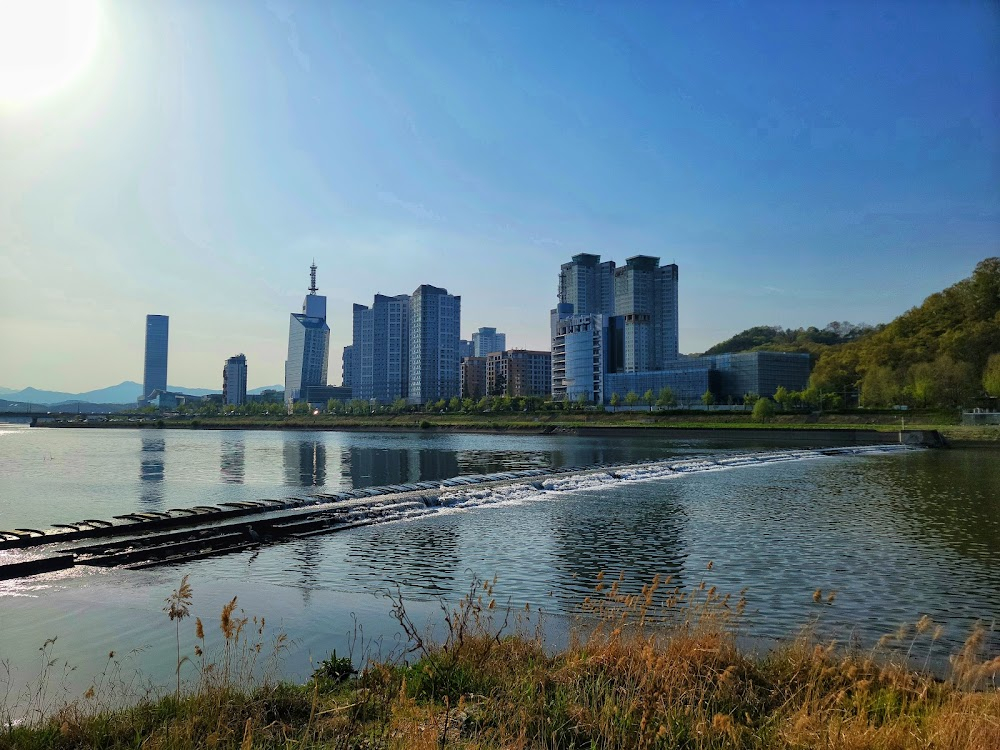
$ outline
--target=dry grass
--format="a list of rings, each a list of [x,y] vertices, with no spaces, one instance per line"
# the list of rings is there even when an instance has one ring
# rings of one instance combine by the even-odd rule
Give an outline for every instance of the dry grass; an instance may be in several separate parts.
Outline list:
[[[400,748],[566,748],[855,748],[973,750],[1000,749],[1000,659],[985,654],[985,633],[977,629],[951,659],[951,671],[944,680],[912,665],[925,662],[939,641],[940,629],[926,617],[890,635],[869,651],[847,650],[806,637],[761,655],[739,648],[737,638],[745,598],[725,596],[703,584],[687,591],[659,577],[637,591],[625,592],[622,578],[609,583],[601,576],[595,594],[583,603],[580,622],[567,648],[553,654],[544,649],[539,632],[494,598],[494,583],[475,581],[458,607],[441,606],[447,635],[433,642],[419,632],[398,596],[393,599],[394,611],[410,641],[409,655],[366,661],[357,677],[334,656],[307,685],[281,684],[272,679],[283,641],[266,639],[264,625],[238,612],[234,599],[221,614],[222,652],[208,659],[202,621],[194,621],[199,682],[188,691],[155,700],[147,696],[125,710],[97,700],[103,682],[81,699],[24,726],[0,728],[0,749],[15,748]]]

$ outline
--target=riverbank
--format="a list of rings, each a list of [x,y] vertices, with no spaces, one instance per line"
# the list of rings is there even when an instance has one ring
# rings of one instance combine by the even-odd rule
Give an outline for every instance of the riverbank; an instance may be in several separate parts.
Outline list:
[[[897,414],[779,414],[767,423],[752,422],[749,413],[737,412],[694,413],[634,412],[549,412],[493,414],[461,414],[291,415],[124,419],[106,421],[62,420],[38,420],[36,426],[57,428],[188,429],[221,430],[318,430],[400,432],[431,431],[498,434],[503,433],[636,436],[662,430],[679,439],[701,438],[742,440],[748,437],[802,439],[811,444],[820,444],[826,438],[860,444],[899,442],[901,421]],[[924,435],[935,431],[951,445],[973,447],[1000,447],[1000,428],[972,427],[957,424],[951,415],[928,413],[907,415],[903,438],[938,445],[937,437]]]
[[[189,662],[200,671],[197,682],[161,698],[145,698],[122,707],[113,707],[119,683],[102,678],[78,701],[19,727],[0,721],[0,750],[83,748],[262,748],[266,747],[419,749],[424,748],[717,748],[865,748],[981,750],[1000,746],[1000,659],[982,654],[983,632],[977,630],[951,659],[951,672],[942,679],[912,665],[930,657],[939,636],[938,626],[926,617],[891,634],[870,649],[845,650],[804,637],[761,654],[739,644],[740,623],[745,603],[703,586],[684,591],[670,579],[656,578],[633,595],[621,593],[618,582],[601,582],[582,606],[581,620],[567,646],[553,653],[518,615],[496,605],[491,582],[473,581],[467,596],[454,608],[445,608],[443,638],[431,643],[407,614],[403,600],[394,599],[395,614],[408,639],[409,659],[398,653],[358,665],[334,652],[305,684],[275,683],[255,669],[268,658],[263,624],[239,615],[234,598],[218,618],[222,649],[210,657],[205,631],[214,625],[188,621],[191,591],[184,581],[165,607],[171,640],[178,625],[178,666]],[[815,591],[816,606],[830,606],[835,595]]]

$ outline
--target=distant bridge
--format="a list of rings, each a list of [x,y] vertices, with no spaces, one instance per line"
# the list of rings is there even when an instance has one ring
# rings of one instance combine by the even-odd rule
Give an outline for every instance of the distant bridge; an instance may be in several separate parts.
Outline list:
[[[25,423],[30,423],[36,418],[42,417],[56,419],[67,419],[79,417],[96,416],[107,416],[109,412],[71,411],[48,410],[41,408],[36,408],[29,410],[20,409],[18,410],[9,410],[11,409],[0,410],[0,421],[4,422]]]

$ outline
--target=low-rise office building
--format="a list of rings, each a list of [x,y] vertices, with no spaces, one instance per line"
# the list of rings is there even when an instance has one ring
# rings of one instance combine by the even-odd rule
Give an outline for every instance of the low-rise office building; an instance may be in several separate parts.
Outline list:
[[[661,370],[638,372],[608,372],[605,376],[605,404],[615,392],[622,400],[630,391],[642,395],[649,390],[658,393],[664,387],[670,388],[678,402],[685,404],[697,403],[706,391],[710,391],[717,403],[742,403],[744,395],[750,393],[772,398],[780,386],[796,391],[807,389],[811,366],[808,354],[773,352],[745,352],[736,354],[713,355],[701,357],[682,357]]]
[[[807,353],[793,353],[758,351],[708,356],[702,359],[710,360],[713,373],[711,390],[717,401],[725,401],[731,398],[736,402],[740,402],[745,394],[752,393],[760,396],[773,397],[778,388],[782,386],[791,391],[800,391],[807,388],[811,370],[811,359]]]
[[[461,398],[468,398],[476,400],[480,399],[488,394],[486,365],[487,361],[485,357],[467,357],[462,360],[460,368],[461,382]]]
[[[623,405],[626,397],[631,392],[641,397],[650,390],[657,397],[664,387],[669,388],[677,402],[682,405],[696,403],[706,391],[710,390],[711,374],[709,362],[689,361],[685,366],[679,365],[665,370],[634,372],[610,372],[605,375],[605,383],[604,404],[610,403],[613,395],[617,394]]]
[[[552,352],[521,350],[508,350],[486,355],[486,388],[489,395],[505,395],[513,397],[544,396],[549,395],[552,381]]]
[[[301,400],[306,401],[311,407],[318,408],[324,408],[330,400],[337,400],[345,403],[352,399],[352,389],[341,386],[323,385],[310,385],[303,388],[302,396]]]

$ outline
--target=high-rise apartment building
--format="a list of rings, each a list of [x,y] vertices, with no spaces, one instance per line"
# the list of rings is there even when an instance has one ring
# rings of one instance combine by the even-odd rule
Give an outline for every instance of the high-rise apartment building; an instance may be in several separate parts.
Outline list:
[[[148,314],[146,320],[143,384],[143,392],[140,400],[148,399],[156,391],[167,392],[168,341],[169,337],[169,317],[165,315]]]
[[[342,387],[351,387],[353,371],[353,346],[349,345],[343,348],[342,361]]]
[[[389,403],[408,396],[410,376],[409,365],[410,330],[410,297],[406,295],[388,296],[377,294],[371,307],[355,304],[353,308],[353,339],[351,355],[351,380],[352,397],[367,400],[375,399],[378,403]]]
[[[409,339],[409,387],[408,400],[412,403],[421,404],[431,400],[447,399],[460,394],[459,348],[461,303],[461,297],[448,294],[447,290],[429,285],[420,285],[410,297]]]
[[[504,333],[498,333],[496,328],[482,327],[472,334],[472,340],[474,352],[472,356],[480,357],[484,357],[491,353],[504,351],[506,348],[506,337]]]
[[[552,354],[547,351],[533,351],[516,349],[491,353],[486,356],[486,385],[488,395],[505,395],[514,397],[545,396],[550,393],[552,381]]]
[[[460,361],[468,357],[475,356],[474,346],[472,340],[459,339],[459,355]]]
[[[659,258],[648,256],[633,256],[614,271],[615,316],[620,318],[622,351],[616,371],[639,372],[658,369],[678,358],[677,309],[677,265],[659,266]]]
[[[611,261],[601,262],[599,255],[585,253],[573,256],[571,262],[562,265],[560,269],[558,299],[560,303],[573,305],[573,313],[578,315],[587,314],[616,315],[614,285],[615,263]]]
[[[247,400],[247,362],[244,354],[240,354],[226,360],[223,372],[223,403],[229,405],[244,405]]]
[[[317,294],[316,277],[317,268],[314,262],[311,267],[311,284],[303,303],[302,312],[290,314],[287,358],[285,364],[285,401],[288,406],[301,397],[304,386],[327,384],[330,329],[326,321],[326,297]]]

